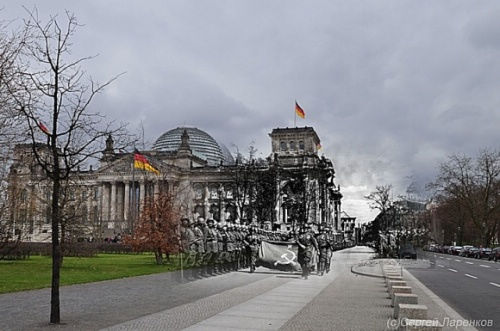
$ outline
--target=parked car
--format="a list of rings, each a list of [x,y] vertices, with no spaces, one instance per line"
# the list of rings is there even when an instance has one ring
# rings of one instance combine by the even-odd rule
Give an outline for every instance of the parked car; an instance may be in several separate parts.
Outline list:
[[[451,246],[450,250],[450,254],[454,255],[458,255],[460,251],[464,247],[460,246]]]
[[[449,250],[450,246],[444,245],[446,246],[442,246],[441,249],[441,253],[449,254]]]
[[[471,258],[475,258],[477,253],[479,252],[479,248],[475,247],[473,247],[469,249],[466,256]]]
[[[489,258],[492,250],[489,248],[480,248],[478,252],[476,254],[476,258],[480,259],[485,258]]]
[[[490,260],[494,260],[495,262],[500,261],[500,247],[497,247],[492,249],[488,259]]]
[[[400,250],[399,248],[398,256],[400,259],[409,258],[413,259],[417,259],[417,254],[412,244],[403,244],[405,245],[401,245]]]
[[[459,251],[458,249],[457,255],[461,256],[466,257],[468,256],[469,252],[470,249],[474,248],[474,247],[470,245],[467,245],[463,246]]]

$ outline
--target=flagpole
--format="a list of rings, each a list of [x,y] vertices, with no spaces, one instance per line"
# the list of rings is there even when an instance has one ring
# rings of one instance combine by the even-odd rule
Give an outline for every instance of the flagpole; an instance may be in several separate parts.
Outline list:
[[[298,127],[296,125],[296,121],[297,113],[296,108],[294,108],[294,127]],[[295,106],[297,103],[295,99],[295,101]]]

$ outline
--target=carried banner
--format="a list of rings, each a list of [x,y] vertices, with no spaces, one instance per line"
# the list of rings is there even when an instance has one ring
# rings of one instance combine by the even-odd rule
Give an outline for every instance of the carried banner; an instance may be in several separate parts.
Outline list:
[[[276,241],[262,241],[259,250],[259,254],[257,264],[270,269],[275,269],[283,271],[301,271],[301,267],[298,258],[298,247],[297,243]],[[313,260],[310,265],[315,266],[317,262],[316,254],[313,252]]]

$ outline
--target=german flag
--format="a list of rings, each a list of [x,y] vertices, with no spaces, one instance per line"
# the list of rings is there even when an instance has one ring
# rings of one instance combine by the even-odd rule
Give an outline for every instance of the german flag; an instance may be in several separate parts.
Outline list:
[[[297,102],[295,102],[295,109],[296,115],[302,118],[303,120],[305,117],[305,113],[303,109],[299,106]]]
[[[158,175],[160,174],[159,170],[152,166],[144,155],[139,152],[140,151],[135,150],[134,153],[134,168],[139,169],[141,169],[147,171],[152,172]]]

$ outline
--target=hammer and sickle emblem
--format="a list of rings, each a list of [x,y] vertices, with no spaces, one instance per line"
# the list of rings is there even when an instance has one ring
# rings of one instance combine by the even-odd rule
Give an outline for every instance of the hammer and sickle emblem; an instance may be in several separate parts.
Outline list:
[[[279,260],[274,263],[275,266],[279,264],[286,265],[286,264],[290,264],[293,266],[297,264],[298,263],[293,260],[296,260],[296,254],[291,250],[291,245],[288,245],[287,249],[287,253],[285,253],[281,255],[281,259],[283,259],[286,261],[281,261]],[[289,257],[289,253],[291,254],[291,258]]]

